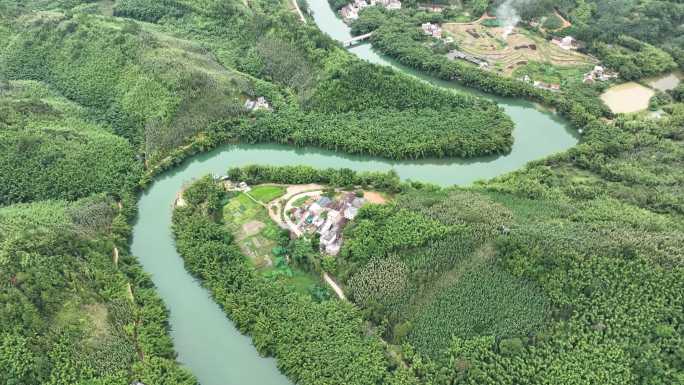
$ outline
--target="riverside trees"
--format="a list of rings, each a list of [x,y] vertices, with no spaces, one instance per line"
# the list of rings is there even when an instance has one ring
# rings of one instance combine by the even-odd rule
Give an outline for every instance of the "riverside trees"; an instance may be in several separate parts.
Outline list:
[[[610,123],[595,123],[588,130],[582,143],[565,153],[532,164],[524,169],[466,189],[441,189],[416,183],[399,185],[391,204],[364,207],[345,231],[345,244],[338,259],[326,268],[341,281],[350,299],[361,308],[361,314],[392,347],[386,384],[434,383],[439,384],[504,384],[519,380],[537,384],[559,381],[570,384],[676,383],[682,375],[681,333],[684,272],[681,267],[684,221],[681,177],[682,125],[684,110],[677,104],[660,120],[638,117],[621,117]],[[349,171],[315,170],[305,167],[249,167],[231,170],[229,175],[260,182],[301,183],[312,181],[336,184],[324,175],[346,174],[345,180],[359,182],[361,175]]]

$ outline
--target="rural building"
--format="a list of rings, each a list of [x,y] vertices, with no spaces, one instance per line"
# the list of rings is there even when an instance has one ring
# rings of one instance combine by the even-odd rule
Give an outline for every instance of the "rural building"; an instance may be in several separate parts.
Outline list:
[[[323,207],[327,207],[331,205],[332,204],[332,200],[329,197],[323,196],[316,202],[319,206]]]
[[[259,109],[271,110],[270,105],[267,100],[263,97],[259,97],[255,100],[248,99],[245,103],[244,106],[247,110],[252,111],[261,110]]]
[[[533,83],[534,87],[554,92],[560,91],[561,88],[560,84],[548,83],[543,82],[539,81],[534,81]]]
[[[359,10],[352,4],[346,4],[340,11],[342,18],[346,21],[354,20],[358,19],[358,12]]]
[[[382,6],[388,10],[392,10],[401,9],[401,1],[397,0],[371,0],[371,5],[377,5]]]
[[[424,33],[433,37],[437,38],[441,38],[442,36],[442,28],[437,24],[435,24],[427,22],[422,24],[421,27]]]
[[[561,39],[553,38],[550,42],[558,46],[563,49],[568,50],[575,50],[581,48],[581,43],[571,36],[566,36]]]
[[[598,65],[593,68],[593,70],[585,74],[583,81],[586,84],[591,84],[597,81],[607,81],[612,79],[616,79],[619,75],[618,73],[609,71],[603,67]]]
[[[382,6],[385,8],[390,10],[401,9],[401,1],[397,0],[370,0],[370,3],[364,0],[354,0],[353,2],[348,4],[341,8],[339,12],[343,19],[347,22],[358,19],[360,11],[365,8],[371,6]]]
[[[351,206],[347,208],[346,208],[344,212],[344,218],[348,219],[349,220],[353,220],[356,216],[358,213],[358,208]]]
[[[451,50],[447,55],[448,58],[452,60],[459,59],[467,61],[473,64],[477,65],[482,68],[485,68],[489,66],[489,64],[487,60],[483,58],[477,57],[461,51],[455,50]]]

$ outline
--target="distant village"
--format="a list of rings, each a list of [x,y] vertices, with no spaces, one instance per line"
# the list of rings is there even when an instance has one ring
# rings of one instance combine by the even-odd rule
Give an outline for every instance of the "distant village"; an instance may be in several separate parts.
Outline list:
[[[457,49],[450,49],[446,56],[452,60],[462,60],[478,66],[482,70],[490,70],[490,63],[486,58],[477,56]],[[618,78],[620,74],[608,70],[597,64],[591,71],[583,75],[583,84],[592,84],[596,82],[603,82]],[[427,35],[440,40],[446,43],[451,43],[454,41],[452,37],[444,35],[442,27],[436,23],[427,22],[420,25],[422,32]],[[555,45],[564,50],[578,50],[584,47],[584,43],[571,36],[566,36],[560,39],[556,38],[551,39],[550,43]],[[553,92],[557,92],[561,90],[561,85],[556,83],[548,83],[532,79],[530,76],[526,75],[517,79],[532,85],[536,88]],[[515,46],[514,49],[524,49],[537,50],[536,44],[524,44],[526,45]],[[478,32],[474,29],[469,29],[465,31],[476,39],[480,37]]]
[[[294,225],[296,229],[295,233],[306,234],[319,234],[321,251],[333,256],[338,254],[342,245],[342,232],[347,223],[356,217],[360,208],[366,203],[365,199],[350,192],[345,192],[333,198],[326,196],[311,196],[302,206],[290,208],[286,214]]]
[[[381,6],[389,10],[401,9],[401,0],[371,0],[368,2],[365,0],[354,0],[353,2],[346,5],[339,11],[344,21],[348,23],[354,20],[358,19],[360,11],[365,8],[371,6]]]

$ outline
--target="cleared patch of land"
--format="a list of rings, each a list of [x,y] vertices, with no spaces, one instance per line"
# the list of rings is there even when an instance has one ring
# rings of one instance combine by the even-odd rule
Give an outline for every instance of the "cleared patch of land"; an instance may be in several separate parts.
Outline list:
[[[628,82],[610,88],[600,96],[602,100],[614,113],[629,113],[641,111],[648,108],[651,97],[655,95],[655,91],[639,84],[634,82]]]
[[[368,191],[364,192],[364,197],[368,202],[376,204],[383,204],[387,202],[387,199],[380,193],[372,191]]]
[[[261,185],[253,188],[249,193],[253,198],[263,203],[267,203],[284,195],[285,193],[285,188],[281,186],[273,185]]]

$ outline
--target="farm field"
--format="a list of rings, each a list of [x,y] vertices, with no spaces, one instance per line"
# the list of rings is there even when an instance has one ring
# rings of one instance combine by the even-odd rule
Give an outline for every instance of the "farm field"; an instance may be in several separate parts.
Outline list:
[[[488,60],[492,68],[506,75],[512,75],[517,68],[532,63],[543,63],[561,67],[586,67],[598,62],[589,56],[572,50],[565,50],[551,43],[543,38],[521,28],[515,28],[511,34],[504,38],[504,28],[498,27],[487,27],[479,23],[462,24],[458,23],[446,23],[441,26],[454,40],[461,51]]]
[[[301,293],[309,293],[311,287],[317,285],[318,279],[307,272],[288,266],[283,261],[283,256],[278,254],[282,243],[288,240],[288,236],[270,218],[265,208],[255,202],[243,193],[239,193],[228,201],[223,208],[223,220],[227,229],[234,235],[236,243],[242,252],[247,256],[254,267],[262,274],[283,280],[284,284],[291,286]],[[284,193],[284,188],[277,186],[256,186],[250,191],[250,195],[269,201],[276,198]]]
[[[249,191],[250,196],[259,201],[265,204],[284,195],[286,191],[284,187],[280,186],[272,185],[264,185],[262,186],[258,186]]]

